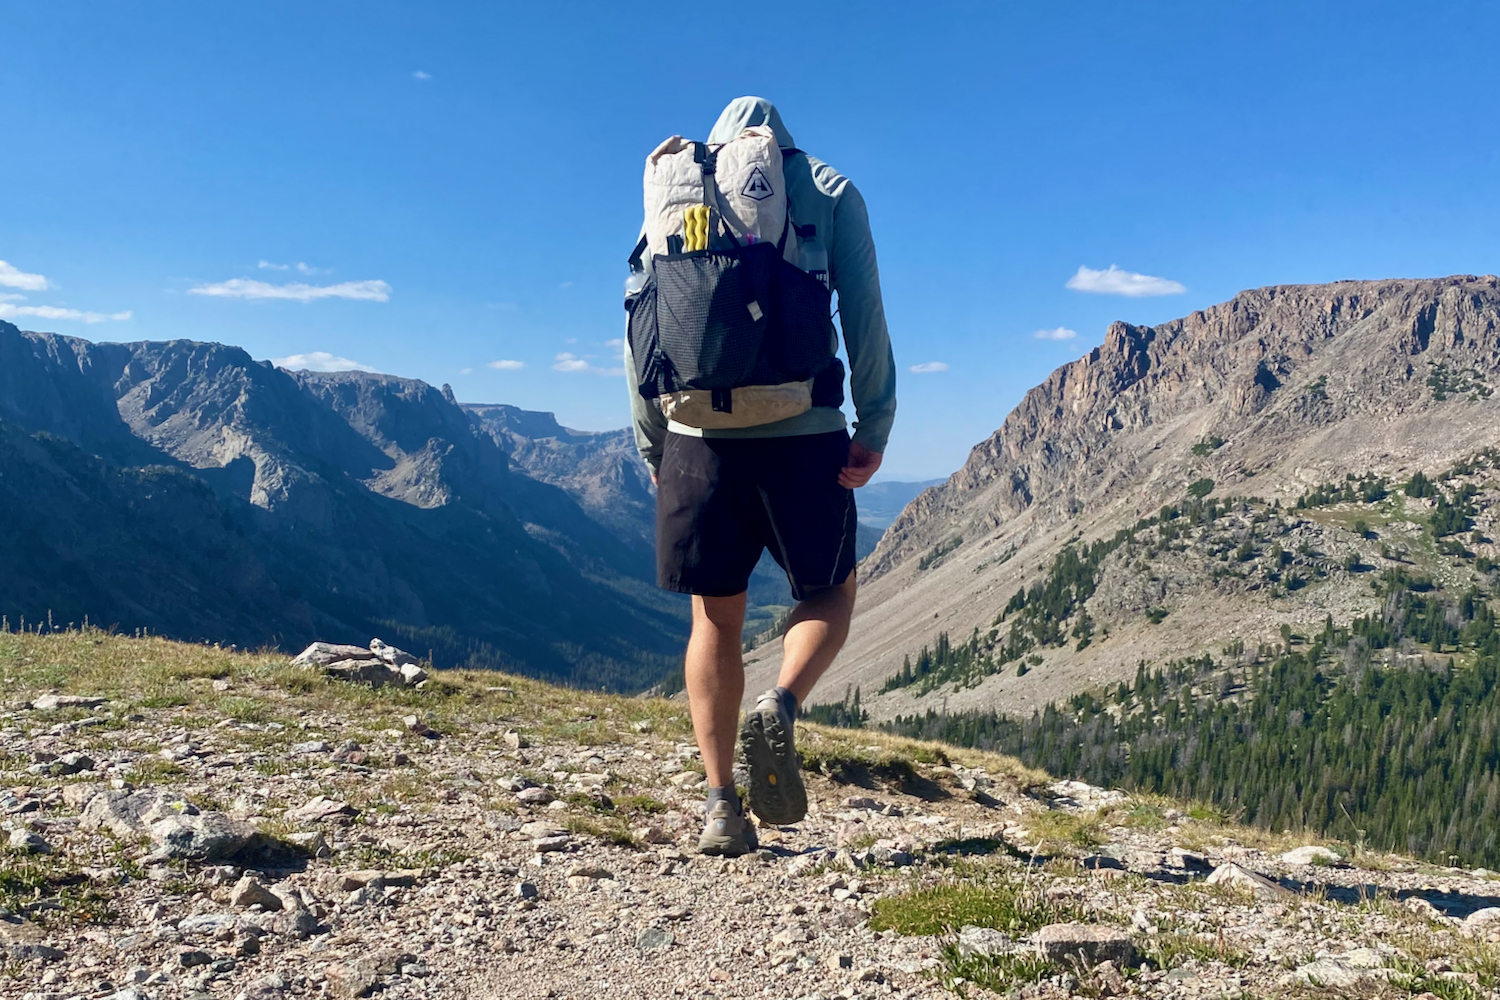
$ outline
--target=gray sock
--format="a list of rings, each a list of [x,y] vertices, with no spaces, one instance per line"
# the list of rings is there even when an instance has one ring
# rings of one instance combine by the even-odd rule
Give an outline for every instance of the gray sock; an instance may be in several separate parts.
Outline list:
[[[743,810],[735,786],[731,784],[726,786],[709,786],[706,793],[706,807],[711,810],[715,802],[722,800],[728,802],[737,814],[741,814]]]
[[[787,722],[793,722],[797,719],[798,707],[798,700],[794,693],[784,687],[778,686],[774,689],[787,717]]]

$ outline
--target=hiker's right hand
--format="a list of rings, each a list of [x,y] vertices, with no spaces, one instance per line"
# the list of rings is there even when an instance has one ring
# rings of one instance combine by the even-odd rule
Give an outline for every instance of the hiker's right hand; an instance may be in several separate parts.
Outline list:
[[[873,452],[858,442],[850,441],[848,463],[842,470],[838,478],[839,484],[847,489],[855,489],[866,485],[879,468],[883,457],[881,453]]]

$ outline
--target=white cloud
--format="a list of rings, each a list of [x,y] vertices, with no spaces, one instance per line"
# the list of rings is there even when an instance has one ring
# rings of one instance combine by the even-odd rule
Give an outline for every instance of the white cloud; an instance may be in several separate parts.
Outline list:
[[[108,321],[120,321],[132,319],[132,312],[128,310],[109,314],[50,306],[19,306],[7,303],[0,303],[0,319],[8,319],[27,316],[53,320],[71,320],[91,324]]]
[[[322,350],[270,359],[278,367],[293,370],[307,370],[317,372],[360,371],[365,372],[376,372],[375,368]]]
[[[0,302],[12,302],[23,301],[28,297],[23,294],[15,293],[0,293]]]
[[[20,289],[26,291],[40,291],[45,290],[49,287],[47,279],[43,275],[24,272],[4,260],[0,260],[0,286]]]
[[[295,283],[284,285],[274,285],[253,279],[232,279],[224,282],[201,285],[189,289],[189,294],[255,300],[278,299],[305,302],[327,298],[385,302],[389,300],[392,286],[381,280],[355,281],[323,286]]]
[[[939,361],[934,361],[913,365],[910,369],[911,373],[920,374],[944,372],[948,371],[950,367],[947,363]]]
[[[622,349],[624,345],[624,340],[621,338],[613,338],[605,342],[603,346],[616,349]]]
[[[1064,341],[1071,340],[1077,337],[1077,331],[1060,326],[1056,328],[1036,330],[1033,335],[1034,339],[1053,341]]]
[[[500,370],[519,370],[525,367],[524,362],[512,359],[501,359],[487,363],[489,368]]]
[[[256,266],[260,269],[267,269],[285,271],[294,269],[303,274],[310,275],[329,273],[332,269],[314,267],[304,262],[297,262],[293,264],[281,264],[261,259]]]
[[[1080,266],[1076,274],[1067,281],[1066,288],[1086,293],[1119,295],[1127,297],[1149,297],[1185,293],[1186,287],[1172,280],[1123,270],[1112,264],[1105,270],[1098,270]]]
[[[473,369],[470,367],[466,367],[460,369],[458,373],[461,375],[467,375],[472,373]]]
[[[579,357],[571,353],[566,352],[556,355],[553,370],[567,373],[584,372],[603,375],[619,376],[624,374],[624,368],[601,368],[590,363],[587,359]]]
[[[420,70],[413,71],[411,75],[414,79],[421,81],[426,81],[431,79],[431,74],[419,69]]]

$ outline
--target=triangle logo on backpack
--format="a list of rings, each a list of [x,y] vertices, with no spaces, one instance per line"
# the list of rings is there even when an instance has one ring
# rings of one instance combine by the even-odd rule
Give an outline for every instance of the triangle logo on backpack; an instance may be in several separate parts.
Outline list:
[[[774,193],[768,178],[759,166],[753,168],[740,194],[745,197],[758,201],[771,197]]]

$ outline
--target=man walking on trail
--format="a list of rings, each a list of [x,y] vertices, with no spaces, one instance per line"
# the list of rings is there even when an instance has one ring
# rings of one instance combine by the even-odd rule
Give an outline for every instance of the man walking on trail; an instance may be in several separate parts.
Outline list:
[[[836,399],[813,389],[811,406],[795,416],[753,426],[711,427],[668,420],[656,399],[646,398],[635,377],[641,348],[626,348],[636,442],[657,483],[658,582],[666,589],[692,594],[692,627],[684,664],[691,714],[708,781],[707,821],[699,845],[705,853],[734,856],[756,849],[759,843],[734,786],[736,730],[744,688],[742,637],[748,580],[765,548],[786,571],[796,603],[784,631],[782,664],[776,688],[762,694],[739,728],[738,739],[750,775],[749,806],[763,823],[798,823],[806,814],[806,793],[794,748],[793,725],[797,712],[845,642],[855,599],[855,506],[852,490],[866,484],[879,467],[896,409],[895,371],[865,203],[853,184],[828,165],[799,151],[772,103],[747,96],[726,106],[707,139],[706,150],[715,150],[757,127],[779,147],[789,228],[827,253],[823,281],[838,297],[838,313],[850,369],[849,383],[857,416],[851,440],[842,411],[842,368],[836,361]],[[761,180],[753,175],[741,193],[759,198]],[[658,256],[658,278],[668,265]]]

